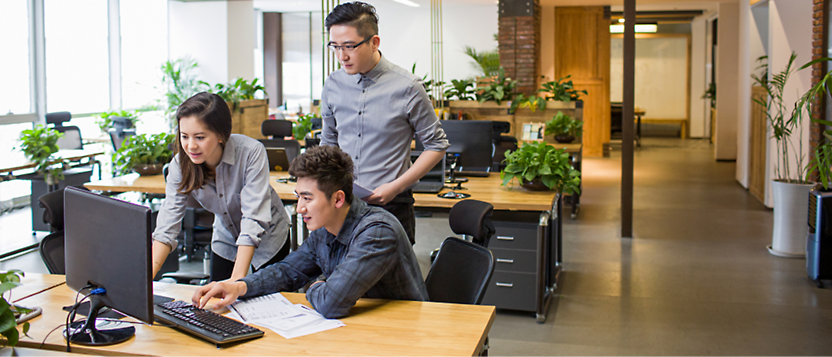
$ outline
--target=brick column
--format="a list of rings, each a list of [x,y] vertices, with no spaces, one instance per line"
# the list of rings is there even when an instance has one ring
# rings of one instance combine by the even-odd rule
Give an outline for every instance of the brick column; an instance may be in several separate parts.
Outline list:
[[[540,55],[540,0],[499,0],[499,18],[498,37],[500,62],[505,71],[506,76],[517,81],[517,88],[518,92],[528,95],[536,94],[536,81],[539,76],[539,68],[538,63]]]
[[[828,40],[827,35],[828,31],[826,17],[829,0],[814,0],[813,15],[813,42],[812,59],[815,60],[823,57],[826,52]],[[810,152],[809,159],[813,160],[815,150],[824,137],[822,133],[827,127],[821,124],[812,122],[810,128]],[[825,107],[826,101],[824,96],[814,102],[812,108],[811,119],[823,119],[826,115]],[[812,75],[812,86],[818,84],[827,71],[827,66],[825,62],[813,64]],[[817,182],[820,180],[816,171],[811,174],[810,180]]]

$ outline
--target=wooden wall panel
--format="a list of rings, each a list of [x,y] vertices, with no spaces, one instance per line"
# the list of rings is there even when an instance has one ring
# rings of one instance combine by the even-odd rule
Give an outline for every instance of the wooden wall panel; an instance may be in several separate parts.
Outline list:
[[[610,43],[609,20],[604,18],[604,6],[588,6],[586,7],[555,7],[554,62],[554,75],[555,79],[570,75],[577,89],[584,89],[588,91],[588,95],[584,97],[584,114],[583,154],[590,157],[599,157],[603,155],[603,146],[610,141],[610,102],[609,98],[610,72]]]
[[[750,115],[750,120],[751,126],[750,130],[749,165],[749,184],[748,188],[751,194],[762,203],[765,203],[766,171],[766,157],[768,137],[767,123],[767,119],[764,107],[754,102],[753,99],[757,99],[764,102],[767,100],[767,93],[763,87],[755,86],[752,89],[752,99]]]

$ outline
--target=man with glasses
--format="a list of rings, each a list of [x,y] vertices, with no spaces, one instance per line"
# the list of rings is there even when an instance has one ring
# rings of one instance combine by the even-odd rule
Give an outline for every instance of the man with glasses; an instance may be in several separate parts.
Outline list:
[[[415,244],[415,220],[411,187],[442,159],[449,144],[420,78],[386,60],[379,51],[378,20],[374,6],[361,2],[339,4],[326,18],[325,24],[329,34],[328,48],[334,53],[342,67],[330,75],[323,88],[321,106],[323,124],[321,145],[337,145],[350,156],[355,164],[356,184],[373,191],[364,200],[373,205],[381,206],[397,217],[405,229],[411,244]],[[414,133],[425,146],[425,152],[410,166],[410,146]]]

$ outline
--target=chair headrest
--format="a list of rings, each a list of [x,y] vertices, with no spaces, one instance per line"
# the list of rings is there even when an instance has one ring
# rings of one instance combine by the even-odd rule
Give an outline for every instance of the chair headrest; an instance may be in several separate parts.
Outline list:
[[[57,230],[63,230],[64,222],[63,206],[64,198],[64,190],[62,189],[45,194],[37,199],[40,207],[44,208],[43,218],[43,222],[48,224]]]
[[[62,125],[62,123],[71,120],[71,114],[65,111],[64,112],[60,112],[48,113],[45,115],[47,124]]]
[[[452,208],[449,214],[449,222],[453,233],[471,235],[475,243],[485,246],[487,246],[489,238],[496,232],[493,224],[489,219],[493,212],[493,205],[487,202],[469,199],[458,202]]]
[[[509,122],[499,121],[492,121],[492,127],[493,131],[495,134],[500,133],[506,133],[510,132],[511,125]]]
[[[272,136],[276,138],[281,138],[293,135],[292,130],[292,122],[287,120],[264,120],[261,125],[261,131],[264,136]]]

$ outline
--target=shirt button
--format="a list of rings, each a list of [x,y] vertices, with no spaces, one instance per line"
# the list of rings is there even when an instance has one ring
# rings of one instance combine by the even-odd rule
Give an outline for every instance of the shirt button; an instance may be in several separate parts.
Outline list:
[[[220,194],[219,197],[223,197],[223,194]]]
[[[361,134],[359,132],[358,137],[361,137]]]
[[[226,212],[223,214],[227,215],[229,213]]]
[[[362,90],[362,93],[365,93],[365,90]]]
[[[360,158],[357,156],[354,158],[357,160]]]
[[[361,115],[363,113],[360,111],[359,110],[358,115]]]

